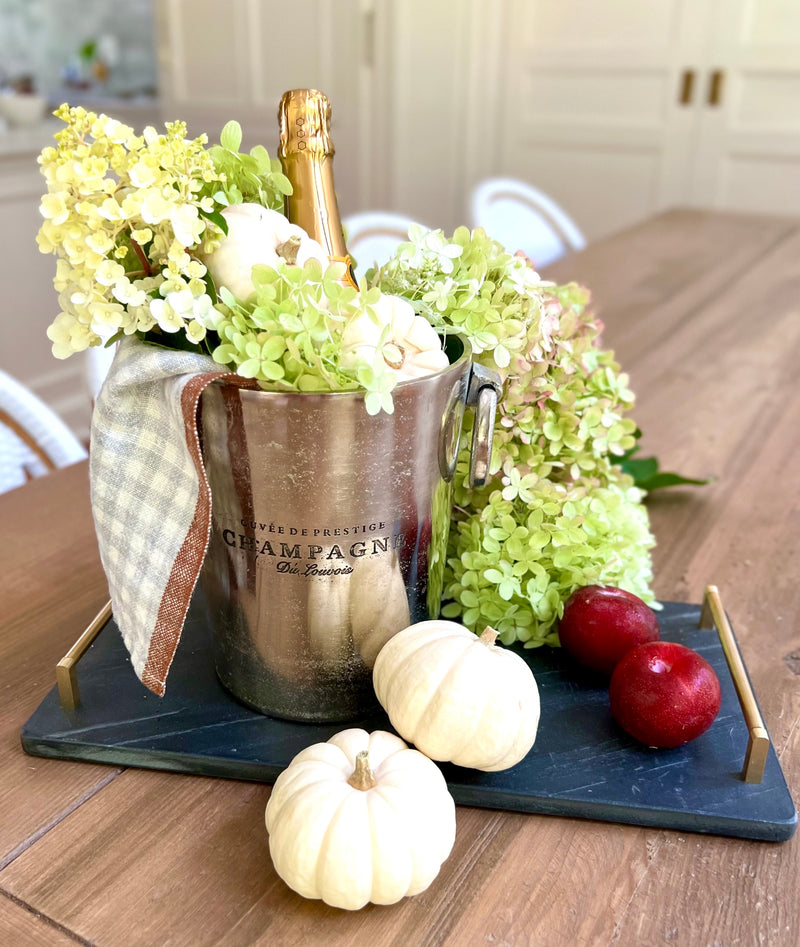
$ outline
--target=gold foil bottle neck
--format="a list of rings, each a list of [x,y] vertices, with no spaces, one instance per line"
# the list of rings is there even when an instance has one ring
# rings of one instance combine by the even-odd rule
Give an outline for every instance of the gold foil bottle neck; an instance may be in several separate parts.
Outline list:
[[[333,180],[333,160],[334,150],[330,134],[331,108],[328,98],[322,93],[313,89],[289,90],[282,96],[278,112],[280,139],[278,154],[284,173],[292,185],[292,193],[285,198],[285,214],[289,221],[299,226],[311,237],[320,243],[331,260],[345,263],[347,268],[341,282],[358,288],[344,239]]]
[[[283,158],[293,154],[311,153],[319,155],[333,156],[334,149],[330,133],[331,109],[329,100],[325,94],[313,89],[298,89],[287,91],[281,98],[278,113],[280,136],[278,156]]]

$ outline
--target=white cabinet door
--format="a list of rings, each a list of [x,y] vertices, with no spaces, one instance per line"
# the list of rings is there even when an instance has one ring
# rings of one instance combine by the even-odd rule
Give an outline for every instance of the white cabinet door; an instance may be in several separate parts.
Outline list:
[[[698,113],[696,64],[700,61],[708,11],[707,0],[602,0],[507,0],[506,55],[501,86],[496,161],[500,172],[526,181],[550,194],[574,219],[590,240],[609,233],[680,201],[685,193]],[[687,70],[693,70],[694,88],[684,90]]]
[[[796,0],[713,0],[712,28],[709,33],[706,82],[703,92],[703,109],[691,188],[692,203],[732,210],[800,214],[800,2]]]
[[[294,0],[290,5],[262,0],[231,0],[223,5],[217,0],[157,0],[158,46],[162,108],[165,119],[185,119],[192,134],[207,133],[213,143],[227,119],[238,119],[244,130],[244,148],[262,143],[274,158],[278,143],[278,106],[282,93],[293,88],[316,88],[326,93],[332,102],[332,134],[336,149],[336,182],[343,210],[356,203],[360,185],[361,139],[359,65],[362,56],[363,24],[358,0]]]
[[[483,81],[496,70],[496,61],[479,58],[487,37],[474,35],[476,26],[496,8],[502,16],[503,1],[487,3],[475,0],[363,0],[374,21],[374,54],[365,81],[374,89],[364,121],[371,127],[367,143],[372,165],[369,186],[362,194],[363,209],[393,210],[434,228],[453,229],[464,222],[470,137],[485,138],[490,129],[489,115],[470,94],[470,77],[476,75]]]

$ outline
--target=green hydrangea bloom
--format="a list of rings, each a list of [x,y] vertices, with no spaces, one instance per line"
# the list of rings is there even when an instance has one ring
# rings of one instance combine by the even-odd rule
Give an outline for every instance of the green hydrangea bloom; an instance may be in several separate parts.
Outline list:
[[[497,371],[505,383],[494,435],[490,480],[475,490],[468,486],[469,449],[462,448],[456,469],[455,502],[444,581],[444,613],[476,631],[491,623],[505,644],[520,640],[528,647],[558,643],[555,628],[567,597],[578,587],[590,584],[618,585],[653,603],[651,551],[654,544],[642,493],[612,460],[634,446],[635,423],[627,416],[635,399],[611,352],[600,347],[601,325],[590,308],[588,290],[577,285],[557,286],[541,281],[524,258],[511,254],[480,229],[459,228],[448,241],[442,232],[412,228],[409,239],[389,262],[366,278],[383,291],[405,297],[437,327],[466,334],[478,362]],[[462,444],[469,445],[471,420],[468,416]]]

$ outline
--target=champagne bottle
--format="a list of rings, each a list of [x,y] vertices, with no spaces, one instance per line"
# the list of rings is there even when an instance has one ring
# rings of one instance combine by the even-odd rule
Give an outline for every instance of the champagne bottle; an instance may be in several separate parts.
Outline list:
[[[301,227],[325,249],[331,260],[345,263],[346,269],[343,282],[358,287],[344,238],[333,181],[333,163],[334,149],[330,135],[331,104],[325,94],[313,89],[298,89],[283,93],[279,108],[280,143],[278,153],[283,171],[293,186],[293,193],[285,198],[285,213],[289,221]]]

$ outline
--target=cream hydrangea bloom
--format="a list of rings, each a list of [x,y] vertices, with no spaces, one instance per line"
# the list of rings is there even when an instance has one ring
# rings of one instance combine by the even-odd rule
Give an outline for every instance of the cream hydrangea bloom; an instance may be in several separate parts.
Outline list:
[[[48,331],[55,357],[63,358],[120,333],[146,332],[157,326],[167,332],[185,331],[192,342],[204,337],[211,301],[204,284],[205,267],[192,255],[210,228],[215,238],[220,231],[203,214],[213,213],[215,201],[198,195],[204,183],[222,182],[206,149],[206,137],[188,140],[184,123],[167,124],[165,135],[148,126],[140,137],[130,127],[114,119],[79,108],[62,107],[55,112],[67,125],[56,137],[57,146],[44,148],[39,160],[49,190],[39,205],[43,220],[37,239],[41,251],[59,256],[55,281],[62,309]]]

